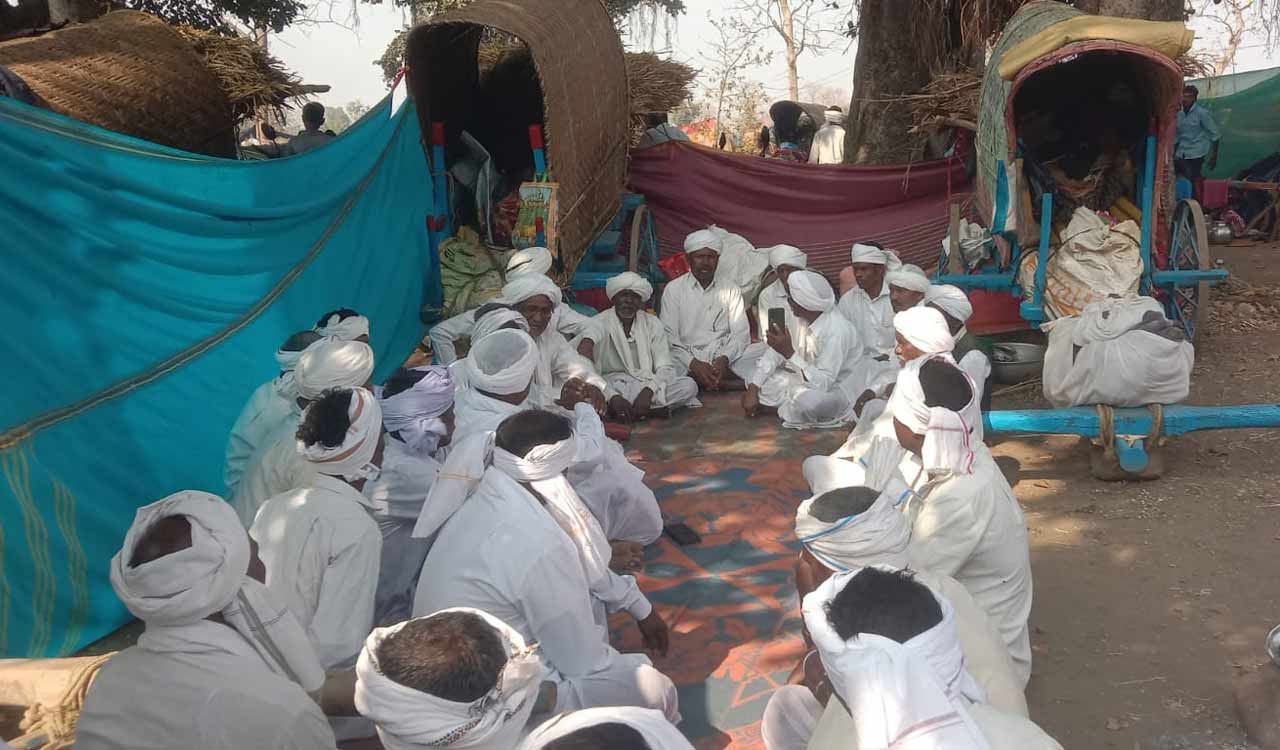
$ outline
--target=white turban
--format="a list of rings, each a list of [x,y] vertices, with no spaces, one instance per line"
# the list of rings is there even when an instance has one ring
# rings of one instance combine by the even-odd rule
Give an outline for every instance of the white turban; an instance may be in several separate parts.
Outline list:
[[[835,307],[836,301],[834,291],[824,277],[812,271],[800,270],[790,276],[787,283],[791,300],[800,307],[814,313],[826,313]]]
[[[769,263],[772,268],[776,270],[783,265],[789,266],[798,269],[807,269],[807,255],[802,251],[794,246],[782,244],[768,249]]]
[[[324,342],[332,339],[321,337],[299,351],[288,351],[283,349],[278,349],[275,354],[275,358],[281,370],[282,375],[277,378],[277,390],[291,401],[297,397],[296,385],[294,371],[297,367],[304,353],[316,348]]]
[[[913,346],[926,354],[937,354],[953,351],[955,341],[945,319],[938,310],[928,307],[915,307],[896,314],[893,319],[894,330]]]
[[[496,617],[478,609],[452,608],[384,628],[375,629],[368,637],[357,661],[354,701],[359,713],[376,724],[378,736],[386,750],[418,750],[432,747],[465,748],[510,748],[517,742],[535,705],[546,670],[536,652],[537,646],[528,646],[521,635]],[[508,659],[494,688],[484,696],[470,703],[455,702],[408,687],[387,678],[379,662],[379,652],[383,642],[411,623],[452,612],[466,612],[482,618],[498,633]]]
[[[352,388],[365,386],[372,376],[374,367],[374,354],[370,346],[363,342],[326,339],[305,350],[294,373],[298,395],[305,399],[314,400],[327,390],[338,388]]]
[[[411,388],[381,399],[383,425],[388,432],[397,432],[406,446],[418,455],[431,455],[435,453],[441,440],[447,433],[447,426],[440,419],[453,405],[455,384],[450,370],[442,365],[413,368],[412,372],[424,374]]]
[[[888,262],[887,258],[888,254],[886,251],[870,245],[854,244],[851,253],[851,262],[854,264],[871,264],[884,265]]]
[[[859,747],[910,750],[990,750],[990,744],[967,711],[968,702],[984,703],[988,697],[966,670],[950,602],[931,591],[942,612],[942,620],[932,628],[901,644],[880,635],[860,633],[844,641],[830,622],[827,609],[857,571],[834,574],[802,601],[803,619],[836,693],[843,699],[853,721],[854,733],[850,743]],[[883,570],[894,570],[887,566],[876,566]]]
[[[383,428],[381,407],[369,391],[363,388],[352,388],[348,411],[350,423],[343,441],[339,446],[327,447],[321,441],[309,446],[298,440],[298,452],[321,474],[341,477],[350,481],[374,477],[380,472],[372,463]],[[316,406],[314,401],[308,411]],[[304,411],[303,420],[307,418]]]
[[[624,725],[637,731],[651,750],[693,750],[693,746],[674,725],[670,723],[661,711],[629,706],[591,708],[564,713],[545,722],[532,731],[517,748],[517,750],[541,750],[556,741],[580,730],[599,725],[616,723]]]
[[[633,272],[624,272],[610,278],[606,282],[606,294],[611,301],[620,291],[632,291],[639,295],[643,303],[647,303],[653,293],[653,289],[651,283],[641,275]]]
[[[969,404],[959,412],[938,406],[928,407],[920,378],[920,371],[924,363],[932,359],[946,359],[948,364],[955,367],[948,354],[941,357],[922,357],[909,363],[900,370],[888,407],[894,418],[916,434],[925,436],[922,457],[924,469],[931,473],[972,474],[974,461],[973,433],[966,419],[979,413],[976,408],[976,389],[971,378],[960,368],[956,367],[970,387],[971,398]]]
[[[905,264],[895,270],[886,273],[887,284],[918,293],[927,293],[931,286],[931,282],[921,269],[913,264]]]
[[[471,388],[498,395],[510,395],[519,393],[530,387],[539,361],[539,352],[536,344],[526,331],[512,329],[501,329],[486,335],[475,341],[466,358],[466,381]]]
[[[545,296],[549,298],[553,305],[559,305],[563,300],[563,296],[559,287],[547,276],[538,274],[522,276],[510,280],[503,288],[500,301],[510,305],[518,305],[535,296]]]
[[[931,286],[926,296],[926,304],[932,305],[964,324],[971,316],[973,312],[972,304],[964,291],[957,287],[950,285]]]
[[[911,528],[904,514],[896,507],[897,498],[882,492],[866,511],[831,522],[823,521],[811,515],[811,510],[818,497],[810,498],[801,504],[796,514],[795,531],[798,539],[814,557],[832,570],[842,571],[877,563],[884,563],[899,567],[907,566],[907,548],[911,535]]]
[[[521,330],[528,332],[529,328],[527,319],[517,311],[506,307],[493,309],[477,319],[470,336],[472,347],[481,339],[488,335],[509,325],[514,324]]]
[[[553,263],[552,255],[547,248],[534,246],[515,252],[508,259],[506,269],[506,277],[508,281],[530,275],[545,275],[550,269]]]
[[[335,338],[344,341],[354,341],[363,336],[367,337],[370,333],[370,324],[368,319],[361,315],[354,315],[343,319],[336,313],[329,316],[324,323],[316,327],[315,331],[323,336]]]
[[[704,229],[693,232],[686,237],[684,244],[684,249],[686,253],[692,253],[701,250],[709,250],[713,251],[718,255],[723,252],[723,242],[719,235],[709,229]]]
[[[824,118],[828,123],[836,125],[844,125],[847,121],[847,114],[841,110],[833,109],[824,110]]]
[[[253,646],[269,668],[311,692],[319,689],[326,677],[304,629],[285,606],[275,601],[268,588],[247,575],[251,554],[249,537],[233,507],[217,496],[197,491],[181,491],[139,509],[120,549],[110,562],[110,578],[113,589],[129,611],[148,625],[139,641],[160,644],[176,637],[170,629],[193,624],[218,613]],[[173,516],[184,516],[190,525],[192,546],[141,564],[131,565],[138,544],[158,521]]]

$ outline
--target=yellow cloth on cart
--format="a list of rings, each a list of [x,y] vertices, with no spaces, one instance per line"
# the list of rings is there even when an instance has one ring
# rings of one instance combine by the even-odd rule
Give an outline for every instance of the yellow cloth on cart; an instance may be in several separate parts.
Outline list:
[[[1180,21],[1160,22],[1146,20],[1084,15],[1071,18],[1052,25],[1021,42],[1004,54],[999,65],[999,75],[1006,80],[1013,80],[1021,70],[1032,62],[1069,44],[1082,41],[1105,40],[1124,42],[1154,50],[1174,59],[1190,50],[1195,34]]]

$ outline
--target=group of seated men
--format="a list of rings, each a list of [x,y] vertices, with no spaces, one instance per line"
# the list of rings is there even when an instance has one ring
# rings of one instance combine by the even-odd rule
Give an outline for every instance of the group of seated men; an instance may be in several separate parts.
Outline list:
[[[609,644],[608,616],[623,612],[636,622],[647,652],[666,655],[669,630],[632,575],[664,526],[655,496],[606,430],[601,417],[636,420],[695,405],[705,392],[740,390],[747,415],[774,411],[791,428],[858,423],[841,450],[803,464],[815,496],[798,509],[795,532],[805,548],[795,567],[811,654],[769,704],[763,729],[769,748],[881,747],[1056,748],[1026,717],[1031,580],[1025,528],[1017,501],[982,443],[980,409],[988,365],[962,332],[971,308],[960,290],[938,286],[879,247],[854,246],[856,285],[840,297],[794,247],[770,252],[776,280],[761,293],[758,311],[762,341],[753,344],[741,292],[715,278],[720,243],[711,232],[695,232],[685,244],[692,271],[667,285],[658,317],[644,310],[653,290],[644,278],[624,272],[607,283],[613,308],[588,319],[564,305],[544,248],[514,254],[500,300],[437,326],[430,335],[440,364],[398,370],[376,387],[369,321],[351,309],[327,312],[313,329],[290,336],[276,353],[280,374],[256,390],[231,431],[225,474],[229,502],[204,492],[180,492],[140,509],[110,569],[114,591],[147,628],[139,641],[106,663],[86,698],[77,733],[80,750],[171,748],[332,748],[338,741],[376,736],[387,750],[448,747],[490,750],[686,750],[675,685],[642,654],[622,654]]]

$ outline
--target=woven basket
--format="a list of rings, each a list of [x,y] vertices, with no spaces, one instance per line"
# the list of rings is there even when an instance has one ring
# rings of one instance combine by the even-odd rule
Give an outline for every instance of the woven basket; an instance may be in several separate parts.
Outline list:
[[[115,11],[87,24],[75,25],[39,36],[0,43],[0,63],[14,70],[55,112],[110,130],[182,150],[216,156],[235,157],[233,112],[218,83],[186,40],[166,24],[153,16],[133,11]]]

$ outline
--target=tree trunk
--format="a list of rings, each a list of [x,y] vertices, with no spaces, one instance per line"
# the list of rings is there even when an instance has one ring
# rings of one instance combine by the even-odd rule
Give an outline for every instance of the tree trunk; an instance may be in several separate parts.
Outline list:
[[[789,93],[792,101],[799,101],[798,64],[799,49],[795,38],[794,19],[792,9],[789,0],[776,0],[779,9],[780,25],[779,30],[784,40],[786,58],[788,73]]]
[[[1087,14],[1147,19],[1157,21],[1184,21],[1186,17],[1184,0],[1078,0],[1073,4]]]
[[[911,3],[900,0],[863,0],[859,20],[858,46],[855,61],[852,99],[850,103],[845,146],[845,162],[867,164],[905,163],[922,155],[925,137],[907,135],[910,125],[910,110],[904,102],[890,102],[884,100],[916,92],[930,81],[928,66],[916,52],[911,31]]]

